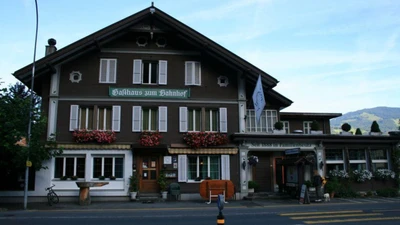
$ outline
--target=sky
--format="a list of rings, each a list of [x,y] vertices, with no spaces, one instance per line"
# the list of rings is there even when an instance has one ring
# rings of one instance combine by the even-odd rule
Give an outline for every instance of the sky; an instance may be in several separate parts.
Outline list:
[[[291,106],[283,110],[287,112],[308,112],[343,113],[380,106],[399,107],[400,85],[400,1],[394,0],[216,0],[153,0],[156,7],[202,34],[266,72],[279,81],[279,84],[273,89],[294,102]],[[42,58],[48,38],[55,38],[59,49],[150,6],[151,0],[38,0],[39,22],[36,59]],[[35,0],[0,0],[0,75],[1,87],[7,87],[18,82],[11,73],[33,62],[36,19]]]

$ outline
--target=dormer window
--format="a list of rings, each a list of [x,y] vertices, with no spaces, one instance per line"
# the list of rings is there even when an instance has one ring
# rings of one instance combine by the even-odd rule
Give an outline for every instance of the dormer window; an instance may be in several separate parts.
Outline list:
[[[200,62],[194,61],[186,61],[185,64],[185,85],[193,85],[200,86],[201,84],[201,66]]]
[[[163,60],[155,61],[148,61],[137,59],[135,59],[133,65],[133,84],[155,84],[166,85],[167,83],[167,61]]]
[[[116,75],[117,63],[117,59],[101,59],[100,62],[100,68],[99,79],[99,83],[116,83]]]

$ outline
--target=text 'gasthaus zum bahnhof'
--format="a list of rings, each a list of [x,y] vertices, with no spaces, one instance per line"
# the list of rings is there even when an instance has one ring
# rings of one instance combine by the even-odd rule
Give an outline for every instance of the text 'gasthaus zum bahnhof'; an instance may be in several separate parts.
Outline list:
[[[109,90],[109,96],[112,97],[121,97],[142,98],[176,98],[185,99],[190,97],[190,89],[169,89],[147,88],[114,88],[110,87]]]

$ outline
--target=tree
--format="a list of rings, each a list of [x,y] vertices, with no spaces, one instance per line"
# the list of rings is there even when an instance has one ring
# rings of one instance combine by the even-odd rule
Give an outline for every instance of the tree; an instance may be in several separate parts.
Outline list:
[[[46,117],[40,115],[40,97],[33,93],[33,101],[32,114],[30,112],[31,92],[28,91],[22,83],[18,83],[8,88],[4,88],[0,90],[0,172],[0,179],[4,181],[0,187],[0,189],[5,189],[9,182],[15,181],[17,175],[24,171],[26,167],[26,162],[29,154],[29,159],[32,163],[32,169],[37,170],[44,169],[42,162],[62,153],[62,150],[56,148],[54,141],[46,141],[45,136],[47,120]],[[31,126],[30,146],[28,148],[26,144],[28,137],[29,116],[32,115]]]

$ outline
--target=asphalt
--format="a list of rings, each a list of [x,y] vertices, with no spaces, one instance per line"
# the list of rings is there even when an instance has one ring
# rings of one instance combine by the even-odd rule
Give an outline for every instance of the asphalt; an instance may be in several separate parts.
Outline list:
[[[51,206],[44,202],[28,202],[27,206],[27,210],[42,211],[40,210],[48,211],[55,210],[70,211],[93,210],[134,210],[157,209],[182,209],[205,208],[217,208],[217,204],[215,200],[208,204],[203,200],[199,200],[195,201],[160,201],[150,202],[128,201],[108,202],[102,201],[92,201],[90,205],[84,206],[79,205],[78,202],[60,202]],[[231,200],[224,204],[225,208],[235,207],[236,208],[244,207],[248,208],[257,207],[274,207],[294,205],[299,205],[299,201],[296,199],[258,199],[254,200]],[[0,212],[20,210],[24,210],[24,206],[23,203],[0,203]],[[328,202],[312,202],[309,204],[328,204],[343,203],[343,200],[336,198]]]

